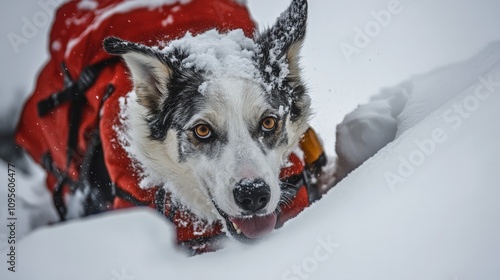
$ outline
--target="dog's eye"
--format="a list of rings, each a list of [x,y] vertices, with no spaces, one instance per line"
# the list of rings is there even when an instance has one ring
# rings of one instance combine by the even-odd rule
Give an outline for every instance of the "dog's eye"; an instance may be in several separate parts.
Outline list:
[[[261,123],[262,130],[265,132],[269,132],[275,129],[277,124],[277,120],[276,118],[272,116],[267,116],[269,117],[264,118]]]
[[[197,137],[201,139],[206,139],[210,138],[212,134],[211,130],[209,126],[204,124],[198,124],[194,129],[194,131]]]

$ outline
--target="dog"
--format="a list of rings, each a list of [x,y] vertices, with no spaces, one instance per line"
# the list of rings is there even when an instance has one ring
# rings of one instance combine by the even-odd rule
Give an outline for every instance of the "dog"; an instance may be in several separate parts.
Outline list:
[[[279,174],[282,163],[297,145],[302,135],[308,127],[307,123],[310,112],[310,101],[302,81],[298,64],[298,53],[304,37],[306,28],[306,1],[295,1],[275,26],[252,40],[239,31],[223,34],[213,31],[187,39],[185,37],[170,43],[168,50],[161,51],[115,38],[107,38],[103,44],[109,53],[122,56],[130,70],[137,99],[131,101],[129,114],[132,119],[129,138],[138,149],[135,155],[157,181],[168,177],[178,199],[194,213],[208,220],[218,220],[217,212],[243,231],[246,236],[253,237],[274,228],[276,221],[275,212],[281,197]],[[234,44],[237,51],[224,54]],[[206,44],[201,51],[195,47],[200,44]],[[214,54],[205,54],[206,49],[214,50]],[[207,60],[217,60],[212,66]],[[225,39],[231,43],[224,44]]]
[[[300,50],[306,35],[307,15],[307,0],[293,0],[287,10],[281,14],[273,26],[262,32],[249,35],[248,28],[228,28],[220,32],[216,25],[193,32],[181,30],[176,39],[168,39],[161,47],[145,45],[111,36],[104,38],[103,45],[106,52],[122,59],[126,64],[111,58],[87,68],[96,71],[81,71],[78,81],[71,82],[69,73],[65,72],[65,90],[36,99],[39,115],[46,115],[63,101],[62,94],[73,86],[80,92],[86,92],[85,102],[70,106],[65,113],[73,116],[75,108],[84,104],[94,104],[96,132],[88,134],[89,129],[79,128],[79,136],[71,137],[71,121],[79,117],[70,118],[68,145],[78,150],[79,144],[84,146],[79,166],[70,154],[65,162],[52,155],[42,154],[26,143],[28,136],[25,128],[30,117],[24,116],[16,139],[56,178],[48,180],[55,195],[54,200],[63,220],[67,215],[63,201],[64,185],[77,185],[69,188],[69,193],[81,193],[83,207],[114,209],[140,205],[152,206],[163,213],[177,226],[179,240],[187,243],[185,236],[205,236],[207,232],[226,233],[242,241],[254,240],[264,236],[309,205],[315,199],[314,188],[326,159],[320,143],[308,123],[311,113],[309,96],[303,80],[299,63]],[[189,244],[195,251],[212,250],[201,244],[198,237]],[[101,80],[109,84],[100,88],[93,102],[94,82]],[[68,43],[63,51],[68,58],[77,48]],[[96,140],[75,144],[82,134],[87,131],[87,138]],[[182,231],[187,222],[193,230],[188,233]],[[130,76],[130,82],[119,78]],[[220,0],[226,4],[233,0]]]

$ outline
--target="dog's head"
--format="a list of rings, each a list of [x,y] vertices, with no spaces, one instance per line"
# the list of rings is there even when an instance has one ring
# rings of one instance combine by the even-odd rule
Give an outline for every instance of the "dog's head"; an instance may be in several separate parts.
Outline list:
[[[279,203],[286,199],[282,194],[279,177],[280,169],[306,129],[309,115],[310,101],[300,76],[299,51],[305,36],[307,15],[307,0],[294,0],[290,6],[278,19],[274,26],[253,38],[246,38],[241,30],[221,34],[214,30],[193,37],[189,34],[184,38],[170,42],[163,50],[108,37],[103,44],[109,53],[121,55],[129,68],[137,97],[136,104],[137,109],[130,118],[139,118],[144,124],[133,125],[129,128],[136,131],[131,141],[135,141],[140,152],[136,157],[155,176],[167,182],[168,188],[180,201],[195,213],[209,219],[214,219],[222,215],[231,234],[244,238],[256,238],[272,230],[275,226]]]

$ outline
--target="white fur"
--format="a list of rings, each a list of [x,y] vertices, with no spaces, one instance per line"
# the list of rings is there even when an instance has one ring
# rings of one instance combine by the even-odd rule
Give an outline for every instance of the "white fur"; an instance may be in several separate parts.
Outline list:
[[[145,188],[161,185],[173,194],[176,199],[195,214],[208,220],[217,220],[219,215],[210,199],[211,195],[217,205],[230,216],[240,216],[241,211],[234,201],[233,190],[240,179],[263,179],[271,188],[271,198],[265,210],[267,215],[273,213],[276,209],[280,199],[279,171],[282,165],[292,150],[296,147],[301,135],[307,128],[307,116],[303,122],[291,123],[288,118],[286,130],[288,134],[289,144],[269,151],[265,154],[251,136],[248,129],[249,125],[259,125],[261,116],[265,110],[273,110],[265,101],[265,94],[257,84],[250,80],[236,79],[214,79],[208,82],[205,96],[209,97],[206,107],[192,118],[185,128],[187,131],[196,121],[203,120],[218,128],[227,132],[228,142],[218,158],[209,158],[203,155],[193,158],[189,158],[184,162],[179,162],[177,131],[168,131],[165,141],[153,141],[148,137],[149,133],[145,120],[146,108],[137,102],[136,96],[132,94],[126,108],[129,120],[126,126],[128,146],[127,148],[137,162],[141,164],[144,171],[141,187]],[[276,116],[284,112],[275,111]]]

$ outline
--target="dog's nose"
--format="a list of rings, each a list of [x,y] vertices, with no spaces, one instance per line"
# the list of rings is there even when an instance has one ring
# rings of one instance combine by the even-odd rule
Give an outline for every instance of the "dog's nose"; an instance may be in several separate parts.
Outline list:
[[[271,194],[269,185],[266,184],[263,180],[259,179],[254,180],[246,179],[242,179],[236,186],[233,192],[236,204],[243,210],[249,212],[253,214],[266,207],[270,199]]]

